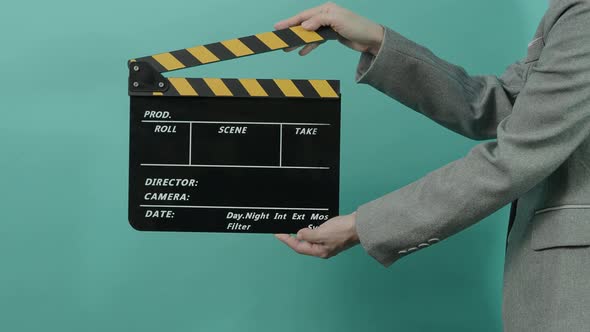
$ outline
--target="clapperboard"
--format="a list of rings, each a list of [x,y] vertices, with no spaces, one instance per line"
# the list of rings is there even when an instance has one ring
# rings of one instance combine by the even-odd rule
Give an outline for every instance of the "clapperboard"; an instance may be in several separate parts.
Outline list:
[[[129,188],[129,222],[136,230],[155,231],[277,233],[292,233],[304,227],[314,228],[339,213],[340,107],[339,80],[187,78],[162,76],[166,72],[337,38],[333,29],[324,28],[315,32],[298,27],[285,29],[129,60],[130,132]]]

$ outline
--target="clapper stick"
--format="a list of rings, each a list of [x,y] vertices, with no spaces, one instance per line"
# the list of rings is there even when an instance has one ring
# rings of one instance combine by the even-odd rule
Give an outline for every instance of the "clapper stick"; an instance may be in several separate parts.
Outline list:
[[[238,79],[165,78],[162,73],[223,61],[314,43],[322,42],[333,39],[337,39],[337,33],[331,28],[322,28],[316,31],[308,31],[299,26],[257,34],[249,36],[152,55],[129,60],[129,95],[177,96],[212,96],[265,97],[278,95],[282,97],[317,97],[338,98],[338,87],[335,82],[324,80],[274,80]],[[307,96],[305,92],[309,90]]]

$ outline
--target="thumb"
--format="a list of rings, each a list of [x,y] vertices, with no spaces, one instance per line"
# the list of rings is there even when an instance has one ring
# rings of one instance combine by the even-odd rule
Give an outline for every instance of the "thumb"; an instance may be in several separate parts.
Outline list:
[[[302,22],[301,26],[305,29],[307,30],[314,31],[321,27],[322,26],[332,26],[334,22],[333,21],[333,16],[328,14],[324,12],[314,16],[303,22]]]
[[[319,233],[319,229],[316,229],[304,228],[300,230],[299,230],[297,234],[297,239],[300,240],[306,241],[308,242],[317,243],[321,242],[321,238]]]

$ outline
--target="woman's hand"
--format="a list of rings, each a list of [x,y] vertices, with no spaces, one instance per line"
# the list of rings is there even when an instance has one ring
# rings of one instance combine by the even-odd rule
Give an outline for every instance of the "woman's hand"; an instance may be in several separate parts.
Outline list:
[[[341,252],[354,246],[360,242],[356,231],[355,222],[356,222],[355,213],[347,215],[335,217],[327,221],[315,229],[307,228],[302,229],[298,232],[296,237],[292,237],[288,234],[276,234],[275,236],[298,253],[323,258],[329,258],[334,256]]]
[[[306,10],[288,19],[281,21],[274,25],[275,29],[283,29],[293,26],[300,25],[307,30],[315,30],[323,26],[329,26],[340,35],[340,42],[352,49],[361,52],[369,52],[376,56],[383,40],[384,30],[382,26],[332,3],[327,3],[320,6]],[[318,42],[304,46],[298,54],[305,55],[309,53],[319,45]],[[289,52],[297,47],[285,49]]]

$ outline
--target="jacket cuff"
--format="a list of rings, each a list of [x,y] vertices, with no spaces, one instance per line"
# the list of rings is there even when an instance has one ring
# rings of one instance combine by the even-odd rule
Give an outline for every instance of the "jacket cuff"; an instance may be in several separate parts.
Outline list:
[[[422,47],[389,28],[384,26],[384,34],[383,41],[376,56],[368,52],[362,53],[357,67],[355,78],[357,83],[368,84],[374,86],[380,86],[382,81],[389,76],[383,73],[391,70],[393,66],[406,64],[399,61],[400,57],[408,56],[415,58],[419,58],[424,51]]]
[[[388,267],[401,257],[401,255],[397,255],[395,251],[388,252],[379,247],[378,241],[376,241],[374,232],[377,227],[374,227],[375,220],[374,209],[371,208],[371,202],[357,207],[356,214],[355,225],[358,237],[361,245],[366,252],[385,267]],[[381,234],[382,237],[385,234]]]
[[[391,227],[390,218],[382,214],[383,209],[379,207],[381,199],[376,200],[357,207],[355,225],[357,234],[361,245],[366,252],[383,266],[388,267],[403,256],[400,252],[403,247],[395,248],[396,244],[400,245],[393,234],[388,234],[396,227]],[[385,224],[389,224],[389,227],[384,227]]]
[[[384,266],[388,267],[396,261],[410,254],[440,242],[445,237],[432,225],[424,224],[418,221],[421,214],[417,211],[409,211],[403,199],[404,194],[401,189],[359,206],[356,211],[355,227],[361,245],[366,252]]]

